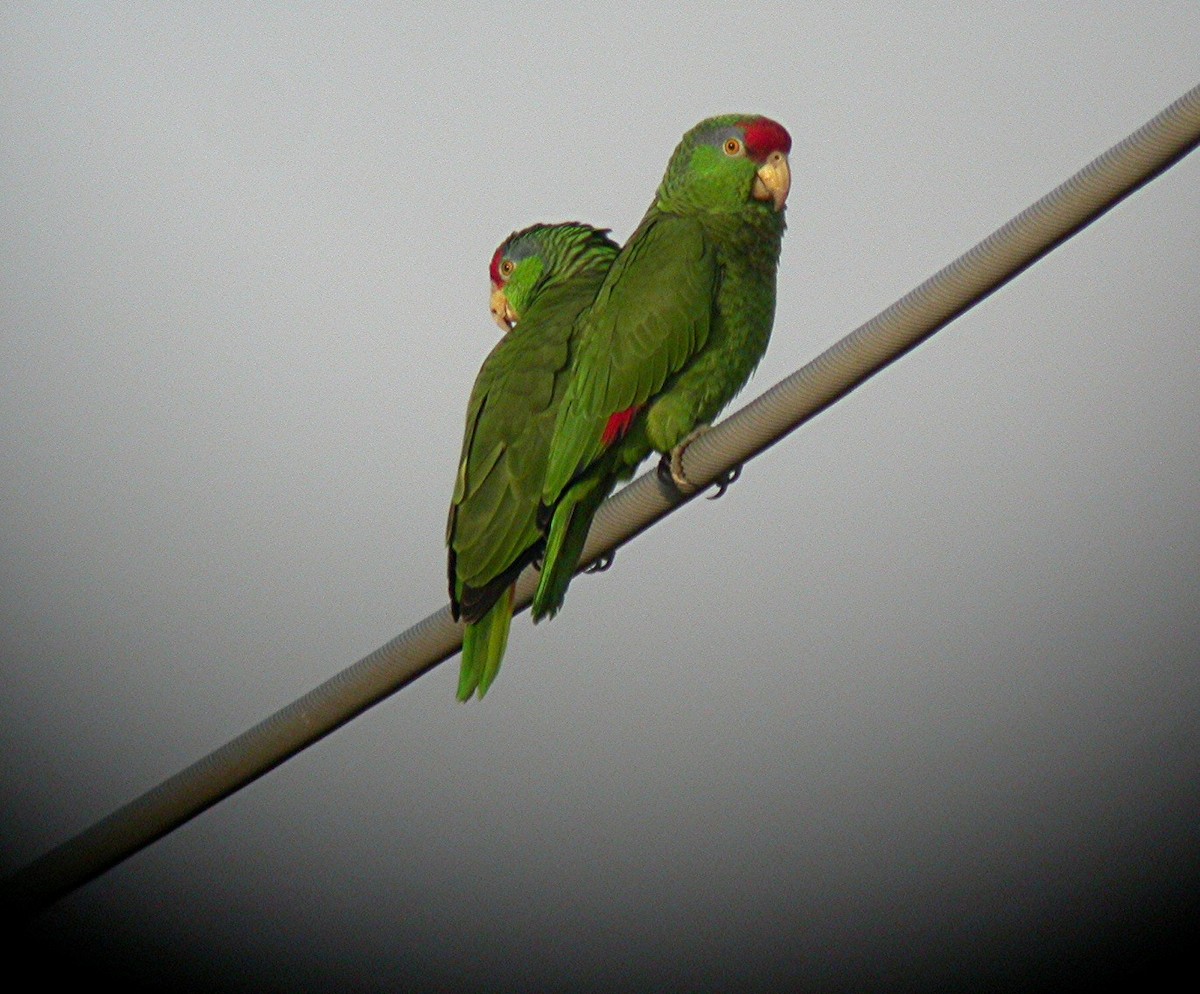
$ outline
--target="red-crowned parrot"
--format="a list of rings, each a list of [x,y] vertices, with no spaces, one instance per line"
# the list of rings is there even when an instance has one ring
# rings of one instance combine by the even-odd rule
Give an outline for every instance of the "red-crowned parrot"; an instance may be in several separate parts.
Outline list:
[[[533,226],[511,234],[495,252],[490,265],[492,314],[506,334],[487,357],[476,379],[468,405],[463,447],[447,525],[449,589],[453,616],[466,622],[457,698],[483,697],[498,672],[507,642],[513,607],[513,586],[518,575],[542,550],[545,518],[540,515],[540,501],[549,446],[574,347],[576,318],[594,297],[619,248],[602,229],[571,223]]]
[[[790,186],[790,136],[783,126],[765,117],[735,114],[708,118],[686,133],[673,153],[652,205],[608,272],[592,304],[578,320],[579,343],[554,430],[541,501],[551,517],[540,581],[532,608],[535,621],[559,610],[579,556],[574,538],[585,533],[597,506],[614,484],[654,450],[663,454],[677,487],[690,490],[678,457],[694,432],[709,423],[747,381],[767,348],[775,308],[777,267],[785,225],[784,209]]]

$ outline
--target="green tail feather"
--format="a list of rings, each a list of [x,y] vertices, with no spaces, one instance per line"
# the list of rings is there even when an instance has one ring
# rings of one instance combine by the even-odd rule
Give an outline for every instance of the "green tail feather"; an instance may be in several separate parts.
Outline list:
[[[498,673],[508,640],[513,610],[514,587],[509,587],[483,617],[465,627],[459,683],[457,693],[458,700],[467,701],[477,689],[479,699],[483,698]]]
[[[615,484],[616,478],[605,475],[599,475],[576,484],[566,493],[554,511],[548,533],[539,582],[532,605],[532,617],[535,622],[553,617],[563,605],[568,587],[576,571],[595,512]]]

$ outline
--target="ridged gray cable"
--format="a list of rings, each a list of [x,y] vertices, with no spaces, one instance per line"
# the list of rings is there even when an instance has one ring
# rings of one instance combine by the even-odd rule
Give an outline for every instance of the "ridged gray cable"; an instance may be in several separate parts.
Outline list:
[[[686,475],[702,487],[762,451],[926,338],[1200,144],[1200,89],[1198,85],[1137,131],[913,291],[693,443],[682,456]],[[272,716],[30,864],[3,884],[6,912],[25,918],[95,877],[289,758],[454,654],[461,646],[461,630],[444,607]],[[688,500],[647,473],[613,496],[598,512],[581,562],[589,562],[625,543]],[[537,576],[529,569],[518,582],[516,605],[523,610],[531,599]]]

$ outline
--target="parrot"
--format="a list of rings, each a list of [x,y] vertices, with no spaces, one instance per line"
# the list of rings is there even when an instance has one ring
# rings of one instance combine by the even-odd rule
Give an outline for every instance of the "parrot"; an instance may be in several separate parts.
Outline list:
[[[790,184],[791,136],[781,124],[760,115],[731,114],[708,118],[687,131],[675,149],[649,209],[608,270],[595,298],[577,320],[578,340],[567,385],[557,412],[542,492],[543,515],[549,519],[540,578],[532,609],[535,622],[558,613],[577,564],[570,551],[579,545],[603,496],[654,450],[661,454],[660,473],[684,493],[695,489],[682,472],[681,453],[746,383],[766,351],[774,318],[777,274]]]
[[[550,440],[575,344],[575,319],[591,302],[619,249],[606,230],[574,222],[534,225],[511,234],[494,252],[489,267],[491,285],[490,312],[504,334],[482,364],[469,398],[461,455],[447,522],[448,574],[452,617],[465,622],[457,698],[463,702],[477,692],[481,700],[498,673],[506,647],[512,615],[515,582],[522,569],[541,554],[545,522],[540,499]]]

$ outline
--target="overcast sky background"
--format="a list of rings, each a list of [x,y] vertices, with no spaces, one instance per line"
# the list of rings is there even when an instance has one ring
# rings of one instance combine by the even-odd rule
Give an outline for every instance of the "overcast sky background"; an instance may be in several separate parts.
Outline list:
[[[484,703],[455,704],[456,658],[53,908],[20,941],[102,975],[212,989],[677,989],[801,985],[813,991],[1044,979],[1131,964],[1186,926],[1200,877],[1200,163],[1195,154],[757,462],[718,503],[696,502],[625,549],[610,572],[576,581],[562,615],[537,629],[518,617],[502,673]],[[487,312],[486,264],[500,239],[530,222],[587,219],[626,239],[645,209],[679,135],[702,117],[729,111],[765,112],[791,129],[793,176],[772,346],[738,407],[859,325],[1200,82],[1200,6],[1194,3],[690,5],[681,12],[613,1],[448,8],[5,4],[0,15],[0,706],[2,871],[13,871],[367,654],[444,602],[444,524],[470,384],[497,334]]]

